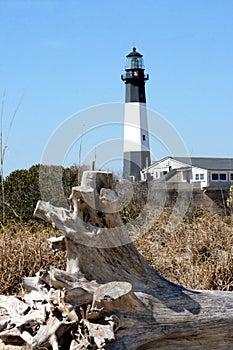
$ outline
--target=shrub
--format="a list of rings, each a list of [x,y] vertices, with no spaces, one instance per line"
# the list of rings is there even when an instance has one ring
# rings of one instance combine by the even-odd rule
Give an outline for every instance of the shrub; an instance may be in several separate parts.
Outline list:
[[[41,199],[48,201],[53,205],[66,207],[68,206],[67,199],[71,192],[72,187],[77,185],[82,173],[87,167],[83,166],[80,168],[73,166],[69,168],[65,168],[58,166],[33,165],[29,170],[22,169],[13,171],[4,181],[4,202],[1,193],[0,198],[0,219],[2,222],[4,216],[4,224],[9,220],[26,221],[31,220],[38,200]],[[3,205],[4,207],[4,214],[3,216]]]

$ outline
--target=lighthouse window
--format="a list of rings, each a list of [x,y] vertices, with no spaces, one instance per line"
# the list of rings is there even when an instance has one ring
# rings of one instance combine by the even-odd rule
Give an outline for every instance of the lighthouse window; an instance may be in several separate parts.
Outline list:
[[[147,136],[143,135],[143,141],[146,141],[146,137]]]
[[[137,58],[133,58],[131,62],[131,68],[138,68],[138,62]]]

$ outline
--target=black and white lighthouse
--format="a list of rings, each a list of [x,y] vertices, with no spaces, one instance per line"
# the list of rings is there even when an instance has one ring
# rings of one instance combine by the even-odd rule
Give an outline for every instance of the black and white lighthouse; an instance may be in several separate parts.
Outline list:
[[[144,73],[143,55],[136,51],[135,46],[132,51],[126,57],[126,61],[125,74],[120,77],[125,83],[126,88],[125,97],[125,106],[124,129],[124,153],[123,176],[125,178],[131,177],[136,180],[140,180],[140,171],[149,166],[151,161],[150,159],[149,138],[147,117],[146,102],[145,83],[149,78],[148,74]]]

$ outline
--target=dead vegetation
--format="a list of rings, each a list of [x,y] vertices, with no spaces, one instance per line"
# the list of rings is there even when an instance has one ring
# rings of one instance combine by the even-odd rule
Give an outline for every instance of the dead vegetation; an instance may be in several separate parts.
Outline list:
[[[155,224],[136,244],[139,250],[151,266],[164,277],[175,283],[179,284],[188,288],[196,289],[223,290],[229,291],[233,290],[233,226],[230,218],[222,217],[216,214],[214,215],[203,209],[195,209],[193,214],[181,220],[179,225],[175,229],[168,232],[166,226],[169,219],[169,211],[164,211]]]
[[[0,294],[10,295],[13,294],[20,294],[22,291],[22,278],[26,276],[34,276],[41,268],[45,268],[51,266],[55,266],[58,268],[64,268],[65,264],[65,252],[59,252],[55,255],[49,248],[46,240],[50,237],[58,235],[59,233],[49,226],[39,222],[32,221],[27,223],[10,223],[1,229],[0,238]]]
[[[173,230],[168,233],[166,226],[169,219],[169,211],[165,209],[152,228],[141,238],[136,242],[136,246],[151,266],[164,277],[173,282],[192,289],[233,290],[233,226],[230,218],[223,218],[218,215],[213,215],[203,210],[195,210],[192,214],[181,220],[180,224]],[[22,293],[21,281],[24,276],[33,276],[42,268],[47,268],[54,266],[61,269],[65,268],[65,252],[53,253],[47,246],[47,238],[58,235],[59,232],[40,222],[32,221],[28,223],[12,223],[1,229],[0,238],[0,294],[8,295]]]

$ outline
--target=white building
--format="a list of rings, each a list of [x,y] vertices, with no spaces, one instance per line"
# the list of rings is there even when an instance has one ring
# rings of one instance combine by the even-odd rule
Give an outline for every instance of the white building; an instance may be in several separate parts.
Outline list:
[[[229,188],[233,183],[233,158],[215,158],[193,157],[189,158],[179,157],[172,157],[168,156],[158,161],[154,162],[151,166],[141,171],[141,178],[143,182],[148,179],[155,180],[161,180],[173,183],[190,183],[195,187],[203,189],[210,188],[216,189],[223,188]]]

